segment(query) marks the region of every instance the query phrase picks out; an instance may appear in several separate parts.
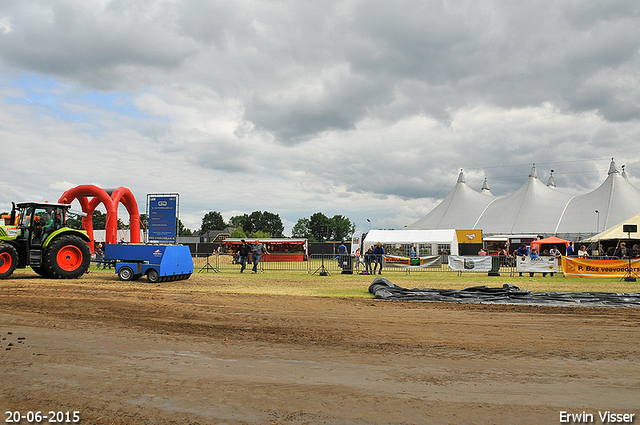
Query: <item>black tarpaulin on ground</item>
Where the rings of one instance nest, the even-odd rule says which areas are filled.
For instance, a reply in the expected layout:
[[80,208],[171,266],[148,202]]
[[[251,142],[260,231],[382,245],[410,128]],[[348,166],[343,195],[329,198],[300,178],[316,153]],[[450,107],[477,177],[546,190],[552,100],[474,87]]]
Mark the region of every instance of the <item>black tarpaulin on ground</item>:
[[578,305],[602,307],[616,306],[623,307],[640,307],[640,293],[573,292],[546,292],[534,293],[529,290],[523,290],[514,285],[506,284],[499,288],[492,288],[484,286],[477,286],[461,290],[445,289],[407,289],[396,285],[384,278],[378,277],[370,285],[369,290],[376,298],[386,300],[402,300],[477,303],[518,304],[543,305]]

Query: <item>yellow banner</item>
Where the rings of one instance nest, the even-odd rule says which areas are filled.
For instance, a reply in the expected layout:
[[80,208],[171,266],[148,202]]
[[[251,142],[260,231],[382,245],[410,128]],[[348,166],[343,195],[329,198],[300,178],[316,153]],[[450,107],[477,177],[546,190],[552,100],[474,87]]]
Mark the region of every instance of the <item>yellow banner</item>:
[[468,243],[482,243],[482,230],[456,230],[457,238],[459,244]]
[[[568,257],[562,256],[562,268],[565,276],[590,277],[619,278],[629,275],[629,259],[613,260],[597,260]],[[640,273],[640,260],[631,260],[631,273],[636,274]]]

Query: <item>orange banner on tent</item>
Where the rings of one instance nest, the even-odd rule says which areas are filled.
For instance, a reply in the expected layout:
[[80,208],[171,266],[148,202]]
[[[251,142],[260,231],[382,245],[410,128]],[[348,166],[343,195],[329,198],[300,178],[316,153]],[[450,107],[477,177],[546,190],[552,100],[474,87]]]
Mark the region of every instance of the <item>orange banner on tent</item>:
[[[569,257],[562,256],[562,268],[565,276],[580,277],[591,277],[620,278],[629,275],[629,259],[611,260],[597,260]],[[631,260],[631,273],[636,274],[640,273],[640,260]]]

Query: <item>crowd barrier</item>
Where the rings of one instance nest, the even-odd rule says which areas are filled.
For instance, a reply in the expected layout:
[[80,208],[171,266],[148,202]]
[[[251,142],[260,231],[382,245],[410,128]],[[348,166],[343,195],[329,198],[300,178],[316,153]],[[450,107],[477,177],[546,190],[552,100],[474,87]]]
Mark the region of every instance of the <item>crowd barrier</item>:
[[[342,268],[340,257],[334,254],[313,254],[309,256],[304,255],[278,254],[267,254],[261,258],[257,269],[259,273],[270,271],[298,271],[313,274],[324,269],[330,274],[348,273],[353,274],[362,274],[366,269],[366,264],[356,257],[350,257],[349,268]],[[194,273],[209,272],[232,271],[239,272],[241,267],[232,254],[224,253],[202,254],[193,254],[194,266]],[[441,261],[433,266],[418,268],[399,267],[390,265],[384,265],[382,273],[401,273],[406,274],[417,273],[444,272],[461,274],[468,273],[487,273],[487,271],[468,270],[460,271],[451,269],[447,263],[447,256],[442,256]],[[516,258],[509,256],[492,256],[493,264],[491,272],[495,274],[504,274],[514,276],[516,272]],[[251,271],[253,264],[246,264],[246,273]]]

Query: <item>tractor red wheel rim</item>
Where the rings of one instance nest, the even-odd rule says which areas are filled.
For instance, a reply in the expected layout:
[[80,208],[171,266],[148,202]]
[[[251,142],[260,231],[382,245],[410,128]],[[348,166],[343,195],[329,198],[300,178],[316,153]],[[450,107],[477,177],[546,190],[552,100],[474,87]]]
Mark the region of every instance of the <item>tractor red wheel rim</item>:
[[62,270],[69,271],[73,271],[77,269],[81,264],[83,260],[83,255],[81,250],[77,247],[73,245],[68,245],[63,247],[58,251],[56,260],[59,266]]
[[10,254],[6,252],[2,252],[4,253],[0,253],[0,273],[4,273],[8,271],[11,267],[12,263],[12,259]]

